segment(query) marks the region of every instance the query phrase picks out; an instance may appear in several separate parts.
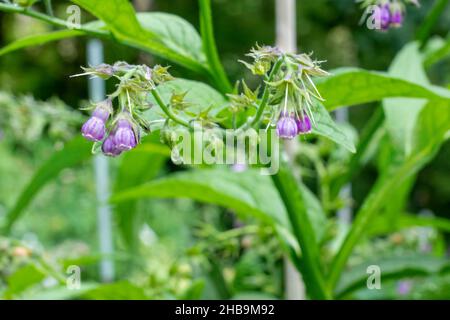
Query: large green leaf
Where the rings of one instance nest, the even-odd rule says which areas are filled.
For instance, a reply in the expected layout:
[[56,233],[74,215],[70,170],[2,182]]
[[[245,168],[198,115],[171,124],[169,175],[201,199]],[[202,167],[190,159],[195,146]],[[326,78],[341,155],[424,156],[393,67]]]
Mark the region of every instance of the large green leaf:
[[317,126],[313,126],[313,133],[327,138],[344,147],[351,152],[353,153],[357,152],[354,143],[354,142],[339,126],[331,117],[327,111],[322,104],[318,103],[312,108]]
[[82,294],[82,299],[103,300],[148,300],[150,297],[146,295],[144,289],[133,284],[128,281],[122,281],[118,282],[99,285],[92,289]]
[[196,51],[202,47],[198,45],[199,38],[198,34],[192,26],[180,18],[172,15],[148,13],[137,15],[129,1],[125,0],[99,0],[95,1],[87,0],[71,0],[85,9],[104,22],[115,38],[119,41],[125,44],[148,51],[198,72],[205,73],[208,69],[204,64],[205,59],[202,53]]
[[138,39],[153,39],[156,37],[149,31],[144,30],[137,19],[135,10],[130,2],[126,0],[98,0],[94,1],[84,0],[71,0],[76,4],[82,7],[104,22],[110,31],[117,37],[135,37]]
[[[383,106],[385,114],[385,123],[396,151],[400,152],[401,154],[406,155],[410,153],[412,148],[412,144],[413,132],[418,115],[426,103],[427,100],[410,98],[392,98],[383,100]],[[422,60],[419,51],[418,43],[411,43],[403,48],[394,60],[389,70],[389,74],[395,77],[411,81],[419,85],[429,86],[429,82],[422,66]]]
[[415,256],[410,256],[392,257],[367,261],[361,264],[348,269],[343,275],[337,287],[336,297],[342,297],[356,290],[366,287],[367,277],[367,267],[371,265],[376,265],[380,267],[383,282],[389,279],[398,279],[410,277],[425,276],[436,274],[441,274],[450,272],[450,260],[446,259],[429,256],[413,255]]
[[0,51],[0,55],[2,55],[21,49],[28,47],[41,45],[50,42],[72,37],[84,35],[84,32],[76,30],[60,30],[62,31],[57,31],[40,34],[32,35],[19,39],[2,48]]
[[156,198],[191,198],[202,202],[214,204],[229,208],[246,217],[254,217],[263,221],[271,225],[279,224],[287,228],[288,224],[285,210],[277,193],[268,177],[260,175],[257,170],[251,170],[241,173],[235,173],[225,169],[204,169],[172,174],[163,178],[155,180],[140,186],[123,191],[113,196],[112,201],[117,202],[127,201],[135,199],[155,197]]
[[352,68],[344,68],[332,71],[332,75],[317,81],[317,86],[322,95],[327,100],[323,103],[328,110],[333,110],[339,107],[349,106],[381,100],[385,98],[396,97],[421,98],[431,100],[450,100],[450,91],[440,87],[428,85],[422,85],[406,80],[390,76],[385,73]]
[[138,20],[144,29],[152,31],[168,48],[183,55],[191,58],[200,62],[207,62],[202,50],[202,41],[200,36],[194,27],[188,22],[179,16],[167,13],[159,12],[152,12],[150,13],[138,13],[137,16]]
[[57,151],[39,168],[30,181],[19,195],[17,200],[13,207],[7,214],[4,227],[7,233],[21,215],[39,191],[50,181],[56,177],[63,169],[74,166],[91,157],[91,144],[81,137],[79,137],[66,144],[62,150]]

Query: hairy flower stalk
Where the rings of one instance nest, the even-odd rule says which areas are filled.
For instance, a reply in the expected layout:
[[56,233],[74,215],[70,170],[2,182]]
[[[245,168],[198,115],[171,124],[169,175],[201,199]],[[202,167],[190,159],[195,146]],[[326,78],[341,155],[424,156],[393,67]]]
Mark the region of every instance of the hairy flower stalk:
[[[267,104],[271,107],[264,120],[268,122],[268,126],[272,126],[276,127],[278,136],[284,139],[291,139],[300,134],[306,134],[311,132],[313,123],[315,125],[314,110],[314,104],[323,100],[312,79],[313,77],[329,75],[329,74],[320,68],[320,61],[313,61],[309,55],[305,54],[295,54],[281,53],[278,49],[266,47],[258,47],[249,55],[255,60],[254,64],[244,63],[253,73],[258,75],[263,68],[266,73],[273,67],[281,62],[282,67],[272,72],[270,77],[266,78],[265,83],[267,87],[264,93],[269,93],[269,97]],[[253,96],[246,94],[247,98],[252,100]],[[261,113],[260,109],[257,114]]]
[[386,31],[392,27],[397,28],[402,26],[404,20],[404,16],[406,11],[406,4],[412,4],[420,7],[419,0],[355,0],[361,3],[361,7],[365,10],[362,21],[366,19],[369,13],[368,21],[372,23],[370,27],[368,22],[368,25],[369,28],[373,27],[374,28],[382,31]]

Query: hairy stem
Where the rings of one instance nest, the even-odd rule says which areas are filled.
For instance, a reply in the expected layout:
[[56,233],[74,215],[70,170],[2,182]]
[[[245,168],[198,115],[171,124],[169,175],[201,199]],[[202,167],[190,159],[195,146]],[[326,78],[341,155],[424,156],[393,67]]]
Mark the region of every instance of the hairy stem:
[[154,90],[151,90],[151,93],[162,110],[170,119],[177,123],[186,127],[190,128],[190,124],[188,122],[174,114],[163,101],[156,89],[152,89]]
[[[257,110],[256,114],[251,123],[251,126],[254,126],[258,124],[261,119],[262,116],[267,105],[269,100],[270,94],[269,86],[266,83],[264,90],[262,98]],[[272,69],[267,80],[269,82],[271,82],[276,74],[277,74],[282,64],[283,60],[282,58],[281,58],[277,60]]]

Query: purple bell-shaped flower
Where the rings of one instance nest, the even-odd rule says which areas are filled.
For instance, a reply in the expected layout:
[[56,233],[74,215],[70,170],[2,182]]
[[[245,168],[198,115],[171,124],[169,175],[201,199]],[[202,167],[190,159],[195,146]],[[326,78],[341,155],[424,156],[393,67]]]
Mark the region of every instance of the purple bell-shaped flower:
[[123,151],[130,150],[136,147],[137,143],[137,139],[131,122],[126,119],[119,119],[114,132],[113,141],[118,150]]
[[277,123],[277,134],[280,138],[287,139],[291,139],[295,137],[298,133],[298,130],[296,120],[292,117],[288,115],[282,114],[281,115]]
[[311,132],[312,127],[311,124],[310,118],[306,115],[301,116],[303,117],[297,117],[296,119],[297,129],[299,134],[303,134]]

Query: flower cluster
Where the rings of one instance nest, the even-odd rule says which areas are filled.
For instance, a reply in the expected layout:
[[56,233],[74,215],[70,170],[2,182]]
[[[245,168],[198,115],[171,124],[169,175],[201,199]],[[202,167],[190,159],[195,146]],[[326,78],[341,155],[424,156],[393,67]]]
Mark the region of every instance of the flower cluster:
[[[329,74],[320,68],[320,61],[313,61],[309,55],[305,54],[297,54],[283,53],[279,50],[275,48],[265,47],[258,47],[252,50],[250,56],[254,58],[254,64],[244,63],[255,74],[259,75],[262,68],[257,66],[264,65],[264,69],[266,73],[272,68],[272,73],[269,79],[265,81],[270,98],[268,102],[271,107],[269,111],[266,115],[266,120],[269,126],[276,126],[277,133],[280,138],[287,139],[291,139],[301,134],[310,133],[315,122],[313,111],[315,100],[324,101],[311,78],[317,76],[325,76]],[[252,94],[246,94],[247,99],[251,98]]]
[[[113,157],[138,146],[142,135],[150,131],[150,125],[155,129],[154,123],[159,123],[161,141],[172,149],[172,160],[179,163],[182,157],[176,150],[180,132],[191,132],[200,128],[206,137],[204,148],[219,150],[223,144],[224,129],[232,127],[236,138],[247,129],[260,127],[262,123],[275,128],[279,138],[292,139],[298,135],[310,133],[316,123],[314,116],[315,104],[323,99],[314,84],[312,77],[329,75],[320,68],[320,61],[313,61],[309,55],[284,53],[276,48],[265,46],[256,46],[249,55],[253,59],[253,63],[243,62],[255,75],[264,76],[264,90],[252,90],[242,81],[243,90],[240,94],[238,85],[234,94],[228,94],[229,99],[224,107],[223,102],[218,105],[202,103],[198,96],[192,99],[192,93],[187,100],[189,91],[180,92],[176,89],[181,82],[166,85],[162,89],[157,86],[173,79],[165,68],[160,66],[150,67],[143,65],[130,65],[124,62],[118,62],[112,65],[104,64],[87,68],[83,68],[84,72],[76,76],[86,75],[118,80],[117,89],[104,100],[91,106],[91,116],[83,125],[81,129],[82,135],[87,139],[94,142],[94,150],[101,150],[105,155]],[[158,106],[155,112],[145,113],[153,104]]]
[[[113,157],[120,155],[122,152],[130,150],[136,147],[140,140],[141,132],[150,132],[150,125],[143,117],[142,112],[152,107],[147,101],[148,92],[154,89],[157,85],[173,78],[168,73],[166,68],[160,66],[156,66],[152,69],[147,66],[143,65],[138,66],[130,65],[124,62],[118,62],[113,65],[102,64],[94,67],[83,68],[85,72],[74,76],[88,75],[100,77],[104,79],[115,78],[119,81],[116,91],[107,97],[107,99],[93,105],[90,109],[93,110],[91,116],[83,125],[81,129],[82,135],[89,140],[95,142],[94,147],[101,144],[101,150],[105,155]],[[118,99],[118,106],[114,108],[114,100]]]
[[410,3],[419,6],[418,0],[359,0],[359,2],[362,2],[362,7],[366,10],[364,17],[369,13],[370,14],[370,18],[377,29],[385,31],[392,27],[397,28],[402,26],[406,9],[405,3]]

